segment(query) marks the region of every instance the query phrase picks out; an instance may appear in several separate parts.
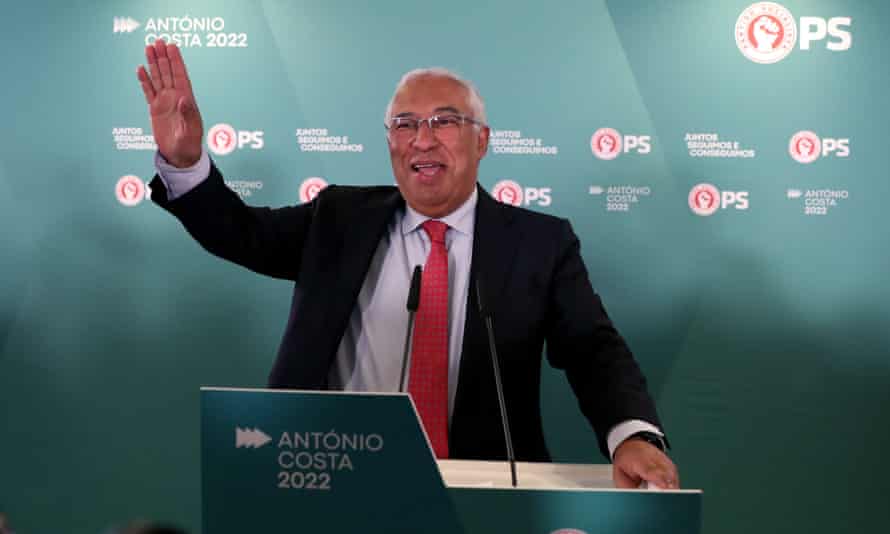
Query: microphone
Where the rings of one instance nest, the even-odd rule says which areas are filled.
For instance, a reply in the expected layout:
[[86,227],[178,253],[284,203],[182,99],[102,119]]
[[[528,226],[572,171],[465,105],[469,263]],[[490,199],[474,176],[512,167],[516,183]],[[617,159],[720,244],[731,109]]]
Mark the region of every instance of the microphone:
[[517,487],[516,462],[515,458],[506,409],[498,358],[495,343],[491,314],[491,310],[487,307],[483,295],[481,279],[477,278],[475,286],[478,308],[487,330],[489,349],[492,359],[493,371],[497,394],[507,451],[507,458],[510,464],[512,483],[512,487]]
[[405,392],[405,378],[408,359],[410,348],[410,341],[414,324],[416,312],[419,306],[422,269],[420,265],[416,265],[413,272],[406,306],[409,313],[409,319],[408,328],[406,332],[399,388],[400,393]]

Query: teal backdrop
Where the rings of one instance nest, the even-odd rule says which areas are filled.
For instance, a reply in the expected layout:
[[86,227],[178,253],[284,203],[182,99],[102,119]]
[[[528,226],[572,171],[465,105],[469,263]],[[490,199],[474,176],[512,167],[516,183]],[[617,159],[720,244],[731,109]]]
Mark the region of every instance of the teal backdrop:
[[[227,123],[244,146],[212,157],[249,203],[274,206],[301,202],[300,187],[310,176],[341,184],[393,183],[381,121],[388,98],[402,73],[418,66],[442,65],[475,81],[486,101],[489,122],[500,140],[481,165],[481,185],[532,209],[571,219],[594,285],[648,375],[686,487],[704,488],[703,527],[707,534],[878,531],[889,525],[890,471],[884,458],[890,448],[890,238],[884,208],[890,200],[886,29],[890,4],[876,1],[787,0],[769,7],[745,1],[558,1],[349,2],[342,0],[57,3],[37,0],[3,3],[0,158],[0,508],[19,534],[51,532],[94,533],[139,516],[173,521],[197,533],[200,524],[199,385],[263,386],[289,312],[290,284],[261,277],[212,257],[195,244],[175,220],[141,197],[153,171],[150,124],[135,74],[147,40],[170,33],[182,46],[206,127]],[[548,369],[542,385],[548,442],[557,461],[604,462],[562,374]],[[594,155],[590,141],[601,128],[615,129],[621,150]],[[332,138],[321,148],[298,142],[297,129],[314,129]],[[780,36],[759,57],[751,43],[764,33]],[[797,132],[814,132],[805,145],[790,142]]]

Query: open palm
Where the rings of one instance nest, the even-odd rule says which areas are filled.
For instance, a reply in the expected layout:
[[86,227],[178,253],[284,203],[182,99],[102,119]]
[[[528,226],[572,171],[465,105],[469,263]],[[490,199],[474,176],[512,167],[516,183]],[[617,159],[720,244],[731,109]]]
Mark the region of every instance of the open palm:
[[146,56],[150,73],[140,64],[137,74],[149,107],[153,134],[161,155],[171,164],[180,168],[192,166],[200,158],[203,133],[203,126],[183,59],[177,45],[168,45],[162,39],[146,47]]

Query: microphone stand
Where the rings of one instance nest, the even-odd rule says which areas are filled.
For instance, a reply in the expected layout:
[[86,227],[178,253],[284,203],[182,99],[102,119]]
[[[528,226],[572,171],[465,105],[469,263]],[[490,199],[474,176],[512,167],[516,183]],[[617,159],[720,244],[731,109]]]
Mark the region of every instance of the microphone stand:
[[403,356],[399,386],[399,393],[405,392],[405,380],[408,358],[410,350],[410,342],[414,325],[416,312],[419,306],[422,269],[420,265],[416,265],[413,272],[409,293],[406,305],[409,315],[409,319],[408,328],[406,332]]
[[510,433],[505,401],[493,329],[491,314],[490,310],[485,306],[482,289],[481,281],[477,278],[475,286],[478,306],[480,314],[486,326],[490,353],[492,358],[493,371],[497,394],[507,451],[507,458],[510,465],[512,486],[517,487],[516,463],[512,440]]

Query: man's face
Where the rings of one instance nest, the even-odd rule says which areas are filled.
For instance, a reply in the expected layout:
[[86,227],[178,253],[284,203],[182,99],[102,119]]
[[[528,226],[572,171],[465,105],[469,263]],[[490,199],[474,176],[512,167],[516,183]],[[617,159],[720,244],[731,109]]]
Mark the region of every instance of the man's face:
[[[423,215],[435,218],[442,217],[452,212],[470,196],[475,188],[479,163],[487,150],[489,130],[486,126],[478,128],[468,122],[460,125],[458,135],[450,136],[438,135],[425,123],[420,124],[415,138],[401,141],[388,136],[390,153],[393,172],[400,190],[408,205]],[[405,116],[423,119],[433,115],[458,114],[472,117],[467,90],[451,79],[439,76],[421,76],[410,81],[396,94],[392,104],[391,117]]]

